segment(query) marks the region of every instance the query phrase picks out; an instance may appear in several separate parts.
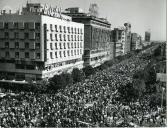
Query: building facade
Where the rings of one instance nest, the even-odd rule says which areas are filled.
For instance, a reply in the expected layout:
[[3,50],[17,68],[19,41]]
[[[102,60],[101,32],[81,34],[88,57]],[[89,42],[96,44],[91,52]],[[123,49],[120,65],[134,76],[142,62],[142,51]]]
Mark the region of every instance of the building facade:
[[150,42],[151,34],[149,31],[146,31],[145,34],[145,40],[146,42]]
[[72,19],[74,22],[83,23],[84,25],[84,33],[85,31],[84,38],[84,57],[83,55],[84,61],[84,66],[86,66],[90,65],[94,67],[98,66],[105,62],[105,61],[110,59],[113,58],[114,53],[110,51],[112,46],[113,48],[114,46],[111,41],[111,24],[105,19],[95,17],[85,13],[78,11],[81,9],[77,9],[79,10],[74,12],[74,8],[68,8],[64,14],[72,17]]
[[131,50],[143,49],[142,48],[141,36],[139,34],[135,33],[131,33]]
[[14,80],[12,79],[21,80],[39,80],[43,78],[49,78],[64,71],[68,70],[72,70],[72,68],[76,67],[80,69],[83,68],[83,63],[82,59],[84,46],[84,25],[79,23],[72,22],[71,17],[66,16],[62,14],[58,9],[54,11],[46,5],[27,3],[26,7],[22,9],[22,14],[5,14],[0,15],[0,74],[5,77],[2,79],[7,79]]
[[131,24],[129,23],[124,23],[125,31],[125,45],[124,54],[128,54],[126,53],[130,52],[131,48]]
[[123,27],[119,27],[121,28],[114,28],[114,30],[112,30],[112,38],[114,43],[115,41],[115,56],[118,57],[116,56],[120,56],[124,55],[125,49],[125,28]]
[[131,24],[127,23],[125,23],[124,26],[118,28],[114,28],[114,30],[112,30],[112,32],[113,42],[115,42],[115,56],[121,56],[126,54],[131,51]]
[[151,45],[150,38],[151,38],[151,34],[150,31],[145,31],[145,38],[143,44],[143,46],[146,46]]

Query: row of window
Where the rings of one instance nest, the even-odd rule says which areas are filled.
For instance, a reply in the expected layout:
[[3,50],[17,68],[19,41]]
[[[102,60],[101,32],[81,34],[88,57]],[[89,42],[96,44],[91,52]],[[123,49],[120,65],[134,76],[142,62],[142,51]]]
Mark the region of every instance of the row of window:
[[22,28],[27,29],[34,29],[39,30],[40,28],[40,23],[30,22],[3,22],[5,23],[1,22],[0,24],[0,28],[3,29],[3,28],[6,29],[24,29]]
[[[8,39],[11,38],[18,39],[20,38],[25,39],[29,39],[31,35],[32,37],[30,38],[39,39],[40,39],[40,33],[27,33],[29,32],[21,33],[17,32],[11,33],[9,35],[9,32],[5,32],[3,36],[3,33],[1,33],[1,37],[0,38],[4,38]],[[83,41],[83,36],[81,35],[82,36],[76,35],[78,36],[74,35],[70,35],[72,36],[68,35],[67,36],[64,34],[65,35],[59,34],[59,40],[62,41],[67,41],[65,40],[72,41]],[[54,40],[58,41],[58,35],[56,34],[54,34],[54,39],[53,38],[53,34],[50,34],[50,40],[53,40],[56,39]]]
[[93,37],[98,38],[96,37],[105,38],[109,38],[110,40],[111,36],[111,31],[109,31],[101,29],[102,30],[96,29],[98,30],[94,29],[97,30],[92,32],[93,33]]
[[[3,22],[5,23],[1,22],[0,23],[0,29],[4,29],[2,28],[7,29],[34,29],[39,30],[40,28],[40,23],[30,22]],[[56,30],[54,31],[59,32],[57,31],[62,32],[67,33],[65,32],[79,34],[83,34],[83,29],[81,28],[69,27],[60,25],[56,25],[50,24],[50,30],[52,31]]]
[[[30,53],[29,52],[25,52],[24,56],[25,54],[25,58],[28,58],[26,59],[30,58]],[[5,58],[10,58],[11,56],[9,52],[5,52]],[[16,59],[20,58],[20,53],[19,52],[15,52],[15,58],[18,58]],[[40,53],[36,53],[36,59],[40,59]]]
[[[40,33],[27,33],[29,32],[22,33],[24,32],[20,33],[18,32],[10,33],[9,35],[9,32],[5,32],[4,34],[4,38],[8,39],[11,38],[17,39],[21,38],[25,39],[29,39],[31,35],[31,38],[40,39]],[[2,35],[2,37],[3,37],[3,36]]]
[[[64,49],[69,48],[67,49],[74,48],[82,48],[83,46],[82,47],[82,42],[79,43],[78,41],[78,43],[76,42],[73,43],[72,41],[70,46],[70,43],[62,43],[64,44],[60,43],[59,42],[59,47],[60,49]],[[53,43],[50,43],[50,49],[53,50],[54,48],[53,47]],[[54,47],[56,48],[54,49],[58,49],[58,43],[55,43]]]
[[[16,49],[22,48],[22,46],[21,48],[19,42],[15,42],[13,48],[18,48]],[[24,48],[27,49],[31,48],[30,47],[30,43],[29,42],[25,42],[24,44]],[[35,43],[35,49],[40,49],[40,43]],[[5,42],[5,48],[12,48],[10,47],[9,46],[9,42]]]
[[106,35],[102,35],[94,33],[92,37],[93,40],[95,41],[106,42],[110,42],[111,40],[110,36]]
[[78,34],[83,34],[83,29],[81,28],[77,28],[62,26],[60,24],[58,29],[58,25],[54,25],[50,24],[50,30],[53,31],[55,30],[57,33],[59,29],[59,32],[62,32],[67,33],[65,32]]
[[[66,49],[75,48],[82,48],[83,46],[82,47],[82,42],[78,43],[80,42],[77,43],[77,42],[72,43],[74,42],[70,43],[72,44],[68,43],[62,43],[64,44],[60,43],[59,44],[59,48],[61,49],[65,49],[68,48]],[[24,42],[21,47],[19,42],[14,42],[13,47],[10,47],[9,42],[5,42],[5,48],[17,48],[15,49],[23,48],[23,44],[25,49],[29,49],[30,47],[30,43],[28,42]],[[40,43],[35,43],[34,49],[35,48],[36,49],[40,49]],[[53,50],[54,48],[53,47],[53,43],[50,43],[50,49]],[[57,48],[58,50],[58,45],[56,42],[54,46],[56,50]]]
[[[81,55],[82,53],[82,49],[78,50],[80,49],[76,50],[71,50],[71,54],[69,49],[66,53],[66,51],[59,51],[59,56],[60,58],[65,57],[67,57],[77,55]],[[54,59],[54,55],[56,59],[57,57],[58,59],[58,52],[50,52],[50,58],[53,59]]]
[[[80,36],[79,35],[72,35],[70,36],[70,35],[68,35],[66,36],[65,34],[63,35],[62,34],[59,34],[59,39],[60,41],[65,41],[68,40],[68,41],[83,41],[83,36],[82,35]],[[55,39],[56,41],[58,41],[58,35],[57,34],[54,34],[54,37],[53,37],[53,34],[52,33],[50,34],[50,40],[54,40]],[[54,38],[54,39],[53,38]]]

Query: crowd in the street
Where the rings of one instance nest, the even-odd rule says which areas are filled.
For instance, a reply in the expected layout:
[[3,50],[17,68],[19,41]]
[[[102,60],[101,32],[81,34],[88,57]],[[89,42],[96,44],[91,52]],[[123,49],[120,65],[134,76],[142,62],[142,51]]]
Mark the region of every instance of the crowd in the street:
[[118,88],[119,86],[123,86],[132,81],[133,74],[138,70],[143,70],[145,66],[149,63],[149,60],[139,59],[140,58],[135,56],[116,64],[111,67],[107,69],[97,72],[89,78],[81,82],[68,86],[64,89],[60,89],[56,94],[41,94],[30,92],[24,92],[16,93],[16,95],[7,95],[0,99],[0,127],[22,127],[26,126],[45,127],[78,127],[97,126],[101,127],[132,126],[165,126],[166,122],[166,116],[161,114],[165,112],[166,107],[161,109],[157,106],[151,107],[148,105],[149,101],[149,97],[143,97],[143,99],[136,102],[124,103],[119,99]]

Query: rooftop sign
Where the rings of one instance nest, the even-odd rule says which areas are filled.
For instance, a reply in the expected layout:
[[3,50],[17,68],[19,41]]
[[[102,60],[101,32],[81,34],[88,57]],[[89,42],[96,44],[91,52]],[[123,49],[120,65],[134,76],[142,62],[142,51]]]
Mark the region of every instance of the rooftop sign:
[[67,16],[61,14],[61,10],[63,10],[61,8],[56,6],[56,7],[53,8],[53,7],[46,5],[48,4],[37,6],[36,7],[34,3],[34,6],[32,3],[29,8],[29,11],[33,13],[41,14],[46,15],[53,17],[54,17],[65,20],[70,21],[71,19],[71,17]]
[[44,7],[42,7],[42,13],[46,15],[49,15],[55,17],[61,17],[61,8],[56,7],[54,8],[50,7],[52,6],[48,7],[45,3]]

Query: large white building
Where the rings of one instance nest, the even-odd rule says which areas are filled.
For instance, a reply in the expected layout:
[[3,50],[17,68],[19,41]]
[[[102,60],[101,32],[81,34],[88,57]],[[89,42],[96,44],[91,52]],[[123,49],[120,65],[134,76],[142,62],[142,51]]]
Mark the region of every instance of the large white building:
[[81,68],[83,67],[83,63],[82,59],[84,46],[84,25],[80,23],[72,22],[71,17],[61,14],[61,10],[58,8],[51,8],[46,5],[27,3],[26,7],[23,8],[21,14],[17,13],[13,14],[6,14],[4,10],[0,16],[0,73],[1,79],[10,80],[16,79],[17,80],[38,80],[42,78],[48,78],[67,70],[68,71],[74,68],[74,67]]

